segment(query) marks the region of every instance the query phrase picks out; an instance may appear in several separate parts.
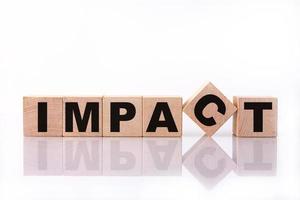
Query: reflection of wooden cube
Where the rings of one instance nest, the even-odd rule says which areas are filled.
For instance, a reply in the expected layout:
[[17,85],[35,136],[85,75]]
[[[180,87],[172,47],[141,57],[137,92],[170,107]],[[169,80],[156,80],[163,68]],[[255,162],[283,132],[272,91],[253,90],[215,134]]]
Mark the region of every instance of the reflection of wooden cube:
[[143,97],[143,136],[167,136],[165,137],[182,136],[182,97],[156,97]]
[[204,136],[199,140],[198,140],[192,148],[190,148],[188,152],[184,154],[183,159],[183,163],[186,168],[190,171],[192,175],[200,181],[203,185],[209,189],[213,188],[214,186],[227,176],[227,174],[231,172],[236,167],[234,162],[212,138]]
[[204,84],[202,88],[194,95],[184,103],[183,107],[183,111],[209,136],[213,135],[229,118],[233,115],[236,110],[236,107],[211,83],[209,82]]
[[254,175],[271,176],[276,175],[277,159],[277,142],[276,138],[243,138],[233,137],[233,159],[236,163],[237,167],[235,171],[238,175]]
[[237,113],[235,113],[233,123],[233,132],[235,136],[242,137],[275,137],[277,134],[277,98],[271,97],[240,97],[236,96],[238,97],[234,97],[234,104],[238,109]]
[[63,136],[102,136],[102,97],[63,97]]
[[143,138],[143,175],[148,176],[148,175],[152,176],[170,176],[181,175],[182,163],[182,142],[181,138],[176,137],[168,138],[152,138]]
[[23,116],[24,136],[62,136],[63,132],[62,131],[63,127],[62,122],[63,121],[62,116],[63,115],[62,108],[62,97],[23,97]]
[[23,167],[25,176],[58,176],[63,175],[63,137],[25,137],[23,145]]
[[103,176],[138,176],[142,175],[142,153],[143,149],[142,144],[142,138],[140,137],[135,138],[121,137],[103,137]]
[[103,97],[103,136],[142,136],[142,97],[140,96],[135,97],[130,96],[126,97]]
[[73,176],[97,176],[102,175],[102,165],[103,161],[102,156],[102,138],[94,137],[85,137],[79,138],[65,137],[63,140],[63,161],[64,175]]

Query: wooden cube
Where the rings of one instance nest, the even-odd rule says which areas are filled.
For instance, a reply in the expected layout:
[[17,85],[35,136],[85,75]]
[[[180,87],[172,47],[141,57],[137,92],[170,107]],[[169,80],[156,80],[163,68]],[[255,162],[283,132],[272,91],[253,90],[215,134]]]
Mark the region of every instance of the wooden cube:
[[63,136],[102,136],[102,97],[63,97]]
[[272,176],[276,175],[277,165],[277,138],[249,138],[233,137],[233,159],[238,167],[234,170],[238,175],[245,176]]
[[207,134],[205,135],[211,136],[236,112],[236,108],[211,82],[206,82],[199,90],[199,91],[186,101],[183,106],[183,111]]
[[233,124],[233,134],[239,137],[275,137],[277,134],[277,98],[271,97],[243,97],[235,96],[233,100],[235,106],[238,108],[238,112],[234,115]]
[[103,136],[142,136],[142,96],[114,97],[110,97],[108,96],[103,98]]
[[23,126],[24,136],[63,136],[62,128],[63,129],[62,121],[63,121],[62,117],[63,117],[62,105],[63,101],[62,102],[62,97],[23,97]]
[[143,97],[143,136],[151,136],[155,137],[160,136],[168,137],[181,136],[182,134],[182,97],[158,97],[152,96],[154,97]]

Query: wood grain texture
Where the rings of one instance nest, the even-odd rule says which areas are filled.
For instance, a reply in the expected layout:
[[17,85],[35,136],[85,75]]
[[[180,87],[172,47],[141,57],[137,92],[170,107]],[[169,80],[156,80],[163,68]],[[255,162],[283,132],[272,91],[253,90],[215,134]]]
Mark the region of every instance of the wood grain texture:
[[[63,136],[65,137],[69,136],[73,137],[78,136],[102,136],[102,109],[103,97],[101,96],[99,97],[64,97],[63,100]],[[92,113],[89,114],[89,118],[86,131],[82,132],[78,131],[78,126],[76,122],[74,112],[73,115],[73,132],[67,132],[66,129],[66,103],[77,103],[80,111],[80,114],[81,118],[83,117],[85,112],[87,103],[98,103],[99,108],[98,113],[99,114],[98,118],[99,130],[97,131],[93,131],[91,127],[92,123]]]
[[[182,135],[182,98],[180,97],[163,97],[154,96],[150,97],[143,97],[143,136],[152,137],[159,137],[157,136],[166,137],[178,137]],[[167,103],[172,115],[172,119],[174,120],[177,130],[178,131],[169,131],[168,127],[157,127],[155,131],[156,132],[151,132],[147,131],[147,127],[149,126],[149,123],[153,115],[153,110],[154,112],[156,105],[157,107],[157,103]],[[163,121],[166,120],[164,114],[165,113],[161,113],[159,120],[159,121]]]
[[[51,136],[62,136],[62,131],[63,127],[62,123],[63,119],[62,120],[63,115],[62,108],[62,97],[23,97],[23,128],[24,136],[42,136],[46,137]],[[45,132],[39,132],[38,129],[38,104],[39,102],[43,102],[47,103],[47,131]]]
[[[183,112],[187,114],[206,134],[207,136],[211,136],[230,118],[236,111],[236,107],[211,83],[207,82],[192,96],[184,103],[183,108]],[[203,111],[203,115],[207,118],[213,117],[215,121],[215,125],[209,126],[206,125],[200,122],[195,115],[195,109],[196,105],[200,99],[206,96],[207,95],[214,95],[218,97],[222,100],[225,105],[226,111],[224,114],[219,113],[218,111],[218,107],[213,103],[208,104]]]
[[[103,136],[110,136],[108,137],[114,136],[118,137],[119,136],[142,136],[142,96],[104,96],[103,101]],[[120,130],[116,132],[111,130],[111,104],[114,103],[121,103],[129,103],[134,105],[135,109],[135,114],[133,118],[129,120],[125,121],[120,121]],[[125,115],[127,114],[127,110],[121,107],[120,111],[120,115]]]
[[[277,98],[273,97],[248,97],[234,96],[233,101],[238,110],[233,119],[233,134],[239,137],[276,137],[277,135]],[[268,102],[272,103],[272,109],[270,110],[263,110],[263,119],[262,124],[263,130],[259,132],[254,131],[254,111],[252,110],[245,109],[244,106],[245,102]]]

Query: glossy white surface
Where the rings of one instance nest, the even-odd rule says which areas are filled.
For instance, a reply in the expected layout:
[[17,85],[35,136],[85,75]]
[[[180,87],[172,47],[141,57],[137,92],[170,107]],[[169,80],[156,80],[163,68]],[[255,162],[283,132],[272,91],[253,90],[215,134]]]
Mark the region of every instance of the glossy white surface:
[[182,199],[187,197],[191,199],[205,198],[210,199],[226,198],[237,199],[241,198],[248,199],[274,198],[281,197],[299,198],[298,188],[299,184],[299,160],[296,156],[299,152],[291,152],[292,148],[286,148],[284,140],[273,138],[240,138],[225,136],[205,137],[188,136],[181,138],[41,138],[24,138],[20,145],[24,148],[4,144],[8,152],[12,149],[19,149],[14,153],[2,152],[1,163],[1,194],[3,198],[10,199],[22,198],[31,199],[58,199],[65,198],[88,199],[159,199],[163,198]]

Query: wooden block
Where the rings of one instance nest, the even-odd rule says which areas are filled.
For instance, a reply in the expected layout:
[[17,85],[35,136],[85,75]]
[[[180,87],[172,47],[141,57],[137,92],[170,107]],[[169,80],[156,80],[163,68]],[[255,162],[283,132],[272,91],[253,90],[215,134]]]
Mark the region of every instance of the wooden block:
[[238,108],[238,112],[234,115],[233,124],[233,134],[239,137],[275,137],[277,134],[277,98],[271,97],[243,97],[235,96],[233,100],[235,106]]
[[160,136],[168,137],[181,136],[182,134],[182,97],[143,97],[143,136],[151,136],[155,137]]
[[102,97],[63,97],[63,136],[102,136]]
[[110,97],[108,96],[103,98],[103,136],[142,136],[142,96],[114,97]]
[[234,170],[238,175],[245,176],[258,176],[256,175],[263,176],[272,176],[276,175],[277,165],[277,139],[273,137],[274,138],[247,138],[233,137],[233,159],[238,167]]
[[23,97],[23,126],[24,136],[62,136],[63,132],[62,131],[63,127],[62,122],[63,121],[62,116],[63,115],[62,108],[62,97]]
[[205,133],[209,136],[213,135],[236,111],[236,107],[210,82],[207,82],[189,99],[185,102],[183,106],[183,110]]

